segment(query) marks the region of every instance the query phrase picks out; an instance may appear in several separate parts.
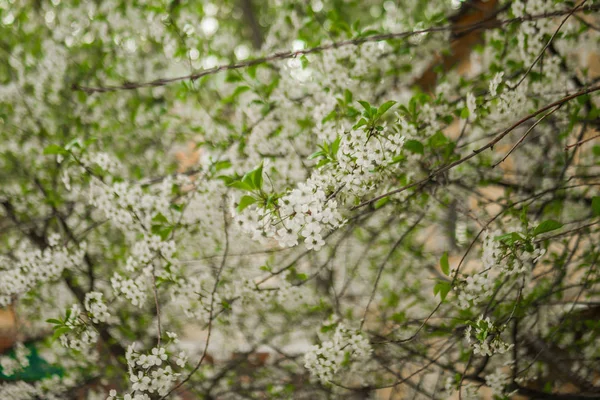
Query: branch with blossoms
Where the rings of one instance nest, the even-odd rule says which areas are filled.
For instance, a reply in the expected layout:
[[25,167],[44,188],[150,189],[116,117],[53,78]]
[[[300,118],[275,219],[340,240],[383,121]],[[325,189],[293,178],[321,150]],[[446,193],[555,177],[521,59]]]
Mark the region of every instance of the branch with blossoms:
[[90,87],[74,84],[72,89],[90,94],[95,93],[102,93],[123,90],[135,90],[147,87],[159,87],[181,81],[195,81],[203,77],[227,71],[245,68],[281,60],[292,59],[306,55],[317,53],[348,46],[359,46],[366,43],[405,39],[430,33],[453,31],[459,35],[464,35],[470,32],[485,29],[496,29],[504,25],[544,19],[564,15],[572,15],[576,12],[598,11],[599,6],[580,6],[571,9],[540,14],[529,15],[498,21],[491,22],[486,20],[467,25],[451,25],[393,33],[378,34],[325,44],[308,49],[292,51],[279,52],[263,57],[237,63],[217,66],[212,68],[185,76],[170,78],[165,78],[143,83],[129,82],[119,86],[112,86]]
[[600,214],[597,132],[599,83],[594,59],[599,42],[597,5],[588,2],[521,1],[403,2],[349,1],[342,8],[330,1],[299,2],[274,0],[252,3],[233,0],[202,4],[110,1],[94,4],[65,0],[36,5],[35,13],[25,4],[0,4],[0,34],[4,59],[0,61],[0,307],[9,307],[16,323],[1,340],[11,347],[0,355],[0,398],[107,398],[111,400],[273,398],[370,398],[509,397],[590,398],[598,393],[598,307]]

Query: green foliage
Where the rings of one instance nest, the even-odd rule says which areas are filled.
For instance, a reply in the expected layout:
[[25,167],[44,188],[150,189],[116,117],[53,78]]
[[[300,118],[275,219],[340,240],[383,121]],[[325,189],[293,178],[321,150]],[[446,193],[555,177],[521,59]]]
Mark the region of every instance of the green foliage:
[[600,196],[594,196],[592,199],[592,210],[595,216],[600,216]]
[[533,236],[535,236],[558,229],[559,229],[563,226],[560,222],[553,220],[548,220],[541,222],[533,231]]
[[433,290],[434,295],[440,294],[441,301],[444,301],[452,288],[450,282],[442,281],[435,283]]
[[366,101],[359,100],[358,103],[362,106],[364,110],[362,114],[363,117],[353,126],[353,129],[361,128],[365,131],[372,135],[374,131],[379,131],[383,130],[383,126],[379,125],[378,123],[381,117],[392,107],[397,103],[391,100],[384,103],[379,107],[372,106]]
[[418,141],[413,139],[408,139],[410,140],[405,141],[404,146],[405,149],[413,153],[423,155],[424,153],[424,147],[422,143]]
[[262,192],[263,176],[263,164],[261,163],[256,169],[250,171],[245,174],[240,178],[225,176],[220,176],[219,178],[224,181],[227,186],[237,189],[250,192],[260,193]]
[[450,268],[448,260],[448,253],[446,252],[444,252],[440,260],[440,264],[442,272],[446,275],[448,276],[450,272]]
[[339,149],[341,138],[339,135],[332,143],[323,142],[323,144],[318,146],[320,150],[312,154],[307,158],[310,160],[320,158],[319,163],[314,167],[319,168],[327,164],[337,162],[337,154]]
[[[575,11],[576,2],[548,1],[542,13],[526,2],[514,2],[505,8],[493,2],[266,1],[262,2],[61,1],[0,2],[0,87],[0,203],[0,302],[20,316],[20,334],[49,316],[47,338],[31,347],[33,367],[37,349],[52,352],[65,367],[56,373],[69,379],[40,384],[39,397],[61,398],[77,392],[79,383],[99,378],[102,388],[118,388],[118,399],[133,393],[131,377],[152,376],[154,366],[131,369],[124,357],[129,346],[143,354],[166,348],[175,386],[183,381],[192,395],[286,398],[374,395],[372,388],[394,385],[403,391],[411,388],[378,367],[379,360],[393,366],[409,362],[424,375],[434,372],[456,388],[483,384],[510,353],[483,355],[476,346],[504,341],[517,347],[517,380],[530,389],[529,372],[541,381],[538,397],[557,389],[548,383],[555,358],[583,380],[574,365],[592,366],[600,327],[591,311],[597,301],[599,198],[595,179],[600,150],[587,133],[598,125],[597,86],[586,64],[572,55],[597,43],[592,22],[599,5],[588,2]],[[357,360],[355,344],[343,343],[332,358],[333,377],[306,376],[302,359],[284,349],[295,342],[329,343],[340,327],[366,342],[364,359]],[[176,340],[166,339],[166,332],[187,332],[190,325],[209,328],[204,360],[199,367],[178,365]],[[499,22],[485,27],[476,46],[466,46],[456,24],[475,18],[479,7]],[[101,292],[112,317],[96,322],[89,310],[71,319],[72,304],[85,302],[89,292]],[[60,344],[92,331],[100,335],[85,351]],[[245,349],[264,344],[277,350],[265,364]],[[546,343],[547,350],[528,371],[526,355],[539,353],[530,343]],[[211,356],[217,339],[228,341],[226,361]],[[49,369],[34,376],[25,372],[1,380],[46,380]],[[453,396],[424,381],[416,389],[437,396]],[[478,55],[477,67],[465,74],[458,67]],[[440,247],[463,259],[452,271],[447,251],[440,255]],[[509,383],[499,398],[521,388]],[[464,377],[456,368],[471,365]],[[445,361],[430,363],[443,351]],[[506,155],[498,169],[490,167]]]

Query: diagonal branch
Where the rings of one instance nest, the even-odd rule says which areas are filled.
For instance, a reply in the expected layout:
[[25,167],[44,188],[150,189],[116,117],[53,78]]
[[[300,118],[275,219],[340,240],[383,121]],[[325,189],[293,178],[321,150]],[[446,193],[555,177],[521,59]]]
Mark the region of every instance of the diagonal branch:
[[[158,87],[181,81],[189,80],[194,81],[205,76],[211,75],[226,71],[241,69],[280,60],[295,58],[304,55],[322,52],[348,46],[359,46],[365,43],[404,39],[414,36],[435,32],[458,31],[462,34],[466,34],[471,31],[491,28],[489,21],[484,20],[476,23],[465,25],[457,25],[451,24],[417,30],[413,30],[393,33],[378,34],[329,43],[311,48],[294,51],[282,51],[266,56],[230,64],[217,66],[184,76],[169,78],[163,78],[147,82],[128,82],[122,85],[109,85],[97,87],[88,87],[75,84],[71,88],[76,91],[82,91],[90,94],[129,90],[135,90],[147,87]],[[493,27],[497,28],[505,25],[554,17],[574,13],[574,9],[568,9],[540,14],[530,15],[498,21]],[[581,7],[575,12],[592,11],[600,11],[600,5]]]
[[484,151],[490,149],[516,128],[530,119],[542,113],[565,103],[578,97],[600,90],[600,85],[599,85],[580,91],[556,101],[532,113],[521,119],[506,129],[485,145],[469,154],[432,172],[425,178],[410,184],[375,197],[369,200],[364,201],[350,209],[353,210],[364,207],[390,195],[397,194],[414,187],[422,186],[431,181],[437,176],[469,160]]

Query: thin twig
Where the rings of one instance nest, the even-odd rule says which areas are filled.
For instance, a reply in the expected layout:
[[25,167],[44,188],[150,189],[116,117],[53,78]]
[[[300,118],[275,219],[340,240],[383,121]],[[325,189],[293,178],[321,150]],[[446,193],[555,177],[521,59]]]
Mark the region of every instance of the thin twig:
[[404,240],[422,220],[425,214],[421,214],[419,217],[403,234],[395,243],[390,250],[387,255],[383,262],[380,264],[374,286],[364,312],[363,317],[360,324],[360,330],[362,330],[364,323],[365,323],[369,308],[374,298],[383,270],[393,254]]
[[180,382],[170,390],[167,394],[160,398],[160,400],[166,399],[171,394],[190,380],[192,376],[200,367],[208,354],[208,349],[211,337],[213,325],[214,315],[215,296],[225,264],[228,255],[229,247],[229,239],[228,228],[229,226],[227,214],[226,200],[224,197],[223,202],[223,215],[224,223],[225,245],[224,251],[220,266],[215,277],[215,283],[212,289],[209,314],[207,337],[201,358],[189,374]]
[[600,137],[600,134],[596,135],[587,139],[579,141],[573,144],[565,146],[565,150],[568,150],[574,147],[578,147],[585,143],[593,140]]
[[157,327],[158,331],[157,336],[157,347],[160,347],[162,334],[161,323],[160,307],[159,305],[157,289],[155,272],[153,266],[153,272],[152,276],[153,280],[153,291],[154,297],[157,316]]
[[562,103],[555,108],[547,113],[535,122],[525,133],[513,146],[500,161],[492,165],[492,168],[494,168],[506,160],[510,155],[525,139],[533,130],[540,123],[546,118],[552,114],[560,108],[565,103]]

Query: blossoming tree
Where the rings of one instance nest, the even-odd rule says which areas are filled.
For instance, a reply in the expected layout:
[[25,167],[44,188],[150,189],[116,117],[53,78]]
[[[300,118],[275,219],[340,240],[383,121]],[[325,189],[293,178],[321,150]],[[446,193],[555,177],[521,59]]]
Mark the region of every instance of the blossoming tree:
[[212,3],[174,0],[35,1],[0,0],[0,305],[14,324],[4,336],[0,367],[0,399],[264,399],[508,397],[517,394],[533,398],[564,399],[600,397],[599,188],[599,96],[600,5],[597,1],[529,0],[378,1],[374,0],[225,0]]

